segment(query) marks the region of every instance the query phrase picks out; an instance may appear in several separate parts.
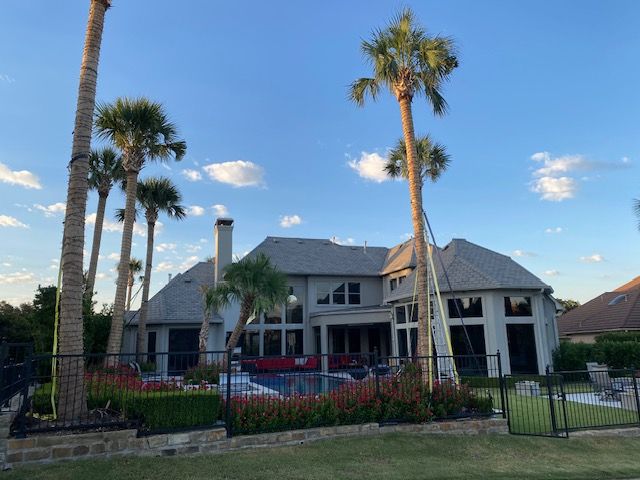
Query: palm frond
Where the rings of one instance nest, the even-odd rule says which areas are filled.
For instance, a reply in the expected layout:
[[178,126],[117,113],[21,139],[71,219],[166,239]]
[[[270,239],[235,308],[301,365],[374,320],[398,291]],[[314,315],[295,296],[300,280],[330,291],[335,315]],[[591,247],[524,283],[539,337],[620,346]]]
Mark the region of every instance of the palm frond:
[[364,106],[367,95],[370,95],[373,100],[375,101],[378,95],[380,87],[378,82],[372,78],[361,78],[352,83],[349,92],[349,99],[357,105],[360,106]]
[[[416,148],[418,163],[422,184],[426,178],[434,182],[438,180],[450,164],[450,157],[443,145],[438,143],[434,143],[428,135],[415,138]],[[389,152],[385,166],[385,170],[392,178],[402,177],[408,180],[408,168],[405,143],[403,139],[400,139],[394,148]]]

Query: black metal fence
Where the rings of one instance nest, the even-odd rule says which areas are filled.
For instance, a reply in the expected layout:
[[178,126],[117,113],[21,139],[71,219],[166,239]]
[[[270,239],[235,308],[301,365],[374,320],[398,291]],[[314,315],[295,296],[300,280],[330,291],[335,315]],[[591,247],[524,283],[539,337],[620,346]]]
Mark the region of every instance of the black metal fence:
[[318,426],[372,422],[422,422],[448,418],[505,414],[499,355],[412,358],[404,357],[380,357],[377,353],[248,357],[218,351],[201,354],[197,352],[69,356],[31,355],[22,364],[21,407],[12,427],[13,434],[22,437],[32,433],[65,430],[137,428],[141,434],[155,433],[225,425],[228,435],[266,432]]
[[603,367],[594,370],[550,372],[548,368],[545,375],[505,375],[505,391],[509,416],[509,430],[514,434],[568,437],[571,431],[604,428],[615,428],[640,425],[640,399],[638,393],[638,380],[634,369],[610,369]]
[[7,410],[11,410],[17,408],[17,402],[11,402],[11,399],[23,388],[24,360],[33,353],[33,345],[29,343],[12,343],[2,342],[0,345],[0,408]]

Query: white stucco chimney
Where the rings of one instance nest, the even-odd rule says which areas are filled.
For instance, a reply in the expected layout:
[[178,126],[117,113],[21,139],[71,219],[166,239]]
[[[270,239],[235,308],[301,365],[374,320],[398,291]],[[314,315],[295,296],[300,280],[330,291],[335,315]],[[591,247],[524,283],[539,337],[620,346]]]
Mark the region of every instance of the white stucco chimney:
[[222,280],[223,270],[228,264],[232,263],[232,236],[234,220],[230,218],[217,218],[214,227],[215,253],[214,266],[214,278],[215,284]]

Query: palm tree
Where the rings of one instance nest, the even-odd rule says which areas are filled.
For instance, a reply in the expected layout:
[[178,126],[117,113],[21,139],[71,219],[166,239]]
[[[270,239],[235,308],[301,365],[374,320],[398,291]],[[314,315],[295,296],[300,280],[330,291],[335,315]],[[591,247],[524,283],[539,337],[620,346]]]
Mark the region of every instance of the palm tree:
[[135,278],[138,273],[142,271],[142,260],[132,257],[131,257],[129,261],[128,275],[127,282],[127,294],[126,311],[130,311],[132,291],[135,282]]
[[102,230],[107,199],[114,182],[122,180],[124,174],[120,157],[116,151],[108,146],[99,150],[92,150],[89,160],[89,188],[98,192],[98,203],[93,238],[93,242],[87,278],[86,294],[89,299],[93,296],[101,239]]
[[638,228],[640,231],[640,199],[635,199],[633,203],[633,207],[636,217],[637,215],[638,221]]
[[[178,203],[183,199],[177,188],[170,179],[162,177],[149,177],[138,183],[137,190],[137,202],[144,211],[147,224],[147,243],[146,260],[144,272],[140,313],[138,321],[136,353],[145,353],[147,348],[146,321],[148,313],[148,303],[153,257],[155,226],[160,212],[165,213],[168,217],[180,220],[186,217],[186,208]],[[119,220],[124,220],[125,212],[120,211]]]
[[206,354],[208,343],[209,325],[212,314],[216,312],[220,308],[222,303],[219,290],[207,285],[202,285],[201,290],[203,298],[203,317],[199,337],[199,365],[206,366]]
[[458,64],[453,42],[450,38],[428,35],[418,24],[411,9],[405,9],[384,28],[374,31],[371,40],[361,42],[362,53],[373,68],[373,78],[359,78],[351,85],[349,95],[351,100],[362,107],[368,94],[375,100],[384,86],[395,96],[399,104],[406,152],[407,169],[417,261],[419,326],[418,331],[418,355],[428,355],[431,351],[431,336],[428,328],[427,317],[428,308],[426,240],[422,213],[421,178],[413,125],[412,102],[415,96],[424,95],[436,116],[445,115],[448,106],[441,92],[443,84]]
[[[433,142],[429,136],[427,135],[416,138],[416,151],[419,168],[421,189],[427,179],[435,183],[448,167],[450,162],[450,157],[443,145]],[[389,152],[385,170],[390,177],[395,178],[401,177],[408,180],[408,168],[405,143],[403,139],[399,139],[395,147]]]
[[[227,351],[236,347],[239,339],[248,320],[252,316],[258,316],[263,312],[267,312],[279,305],[286,303],[289,292],[287,285],[287,277],[272,264],[267,256],[261,253],[253,257],[245,257],[240,261],[228,265],[224,271],[223,280],[205,296],[205,308],[211,308],[219,309],[227,307],[232,301],[240,304],[240,312],[238,320],[234,329],[228,340],[226,347]],[[226,353],[223,361],[226,366]],[[206,338],[204,342],[206,349]]]
[[121,348],[128,270],[134,222],[138,174],[147,161],[159,160],[166,161],[173,157],[180,161],[186,152],[186,142],[178,139],[176,126],[169,121],[162,105],[144,98],[131,99],[127,98],[119,98],[114,103],[98,105],[96,115],[95,126],[98,137],[111,141],[122,153],[123,168],[126,174],[126,198],[121,249],[112,321],[107,348],[107,353],[118,353]]
[[[88,187],[88,169],[92,128],[92,118],[95,102],[98,66],[105,14],[110,5],[110,0],[91,0],[80,73],[79,88],[73,134],[73,139],[65,216],[61,267],[63,272],[60,305],[61,312],[59,326],[59,353],[65,355],[83,354],[83,294],[84,290],[83,259],[85,219]],[[78,418],[86,412],[86,398],[84,386],[84,363],[72,357],[62,357],[59,367],[60,389],[58,397],[58,412],[61,419],[68,420]]]

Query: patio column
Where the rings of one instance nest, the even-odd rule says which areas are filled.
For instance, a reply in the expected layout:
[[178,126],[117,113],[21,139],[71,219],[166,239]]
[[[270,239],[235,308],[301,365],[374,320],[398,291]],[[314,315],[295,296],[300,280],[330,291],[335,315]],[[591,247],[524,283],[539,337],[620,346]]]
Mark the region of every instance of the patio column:
[[321,351],[322,357],[321,361],[322,363],[322,370],[324,374],[328,372],[328,341],[328,326],[323,323],[320,326]]

